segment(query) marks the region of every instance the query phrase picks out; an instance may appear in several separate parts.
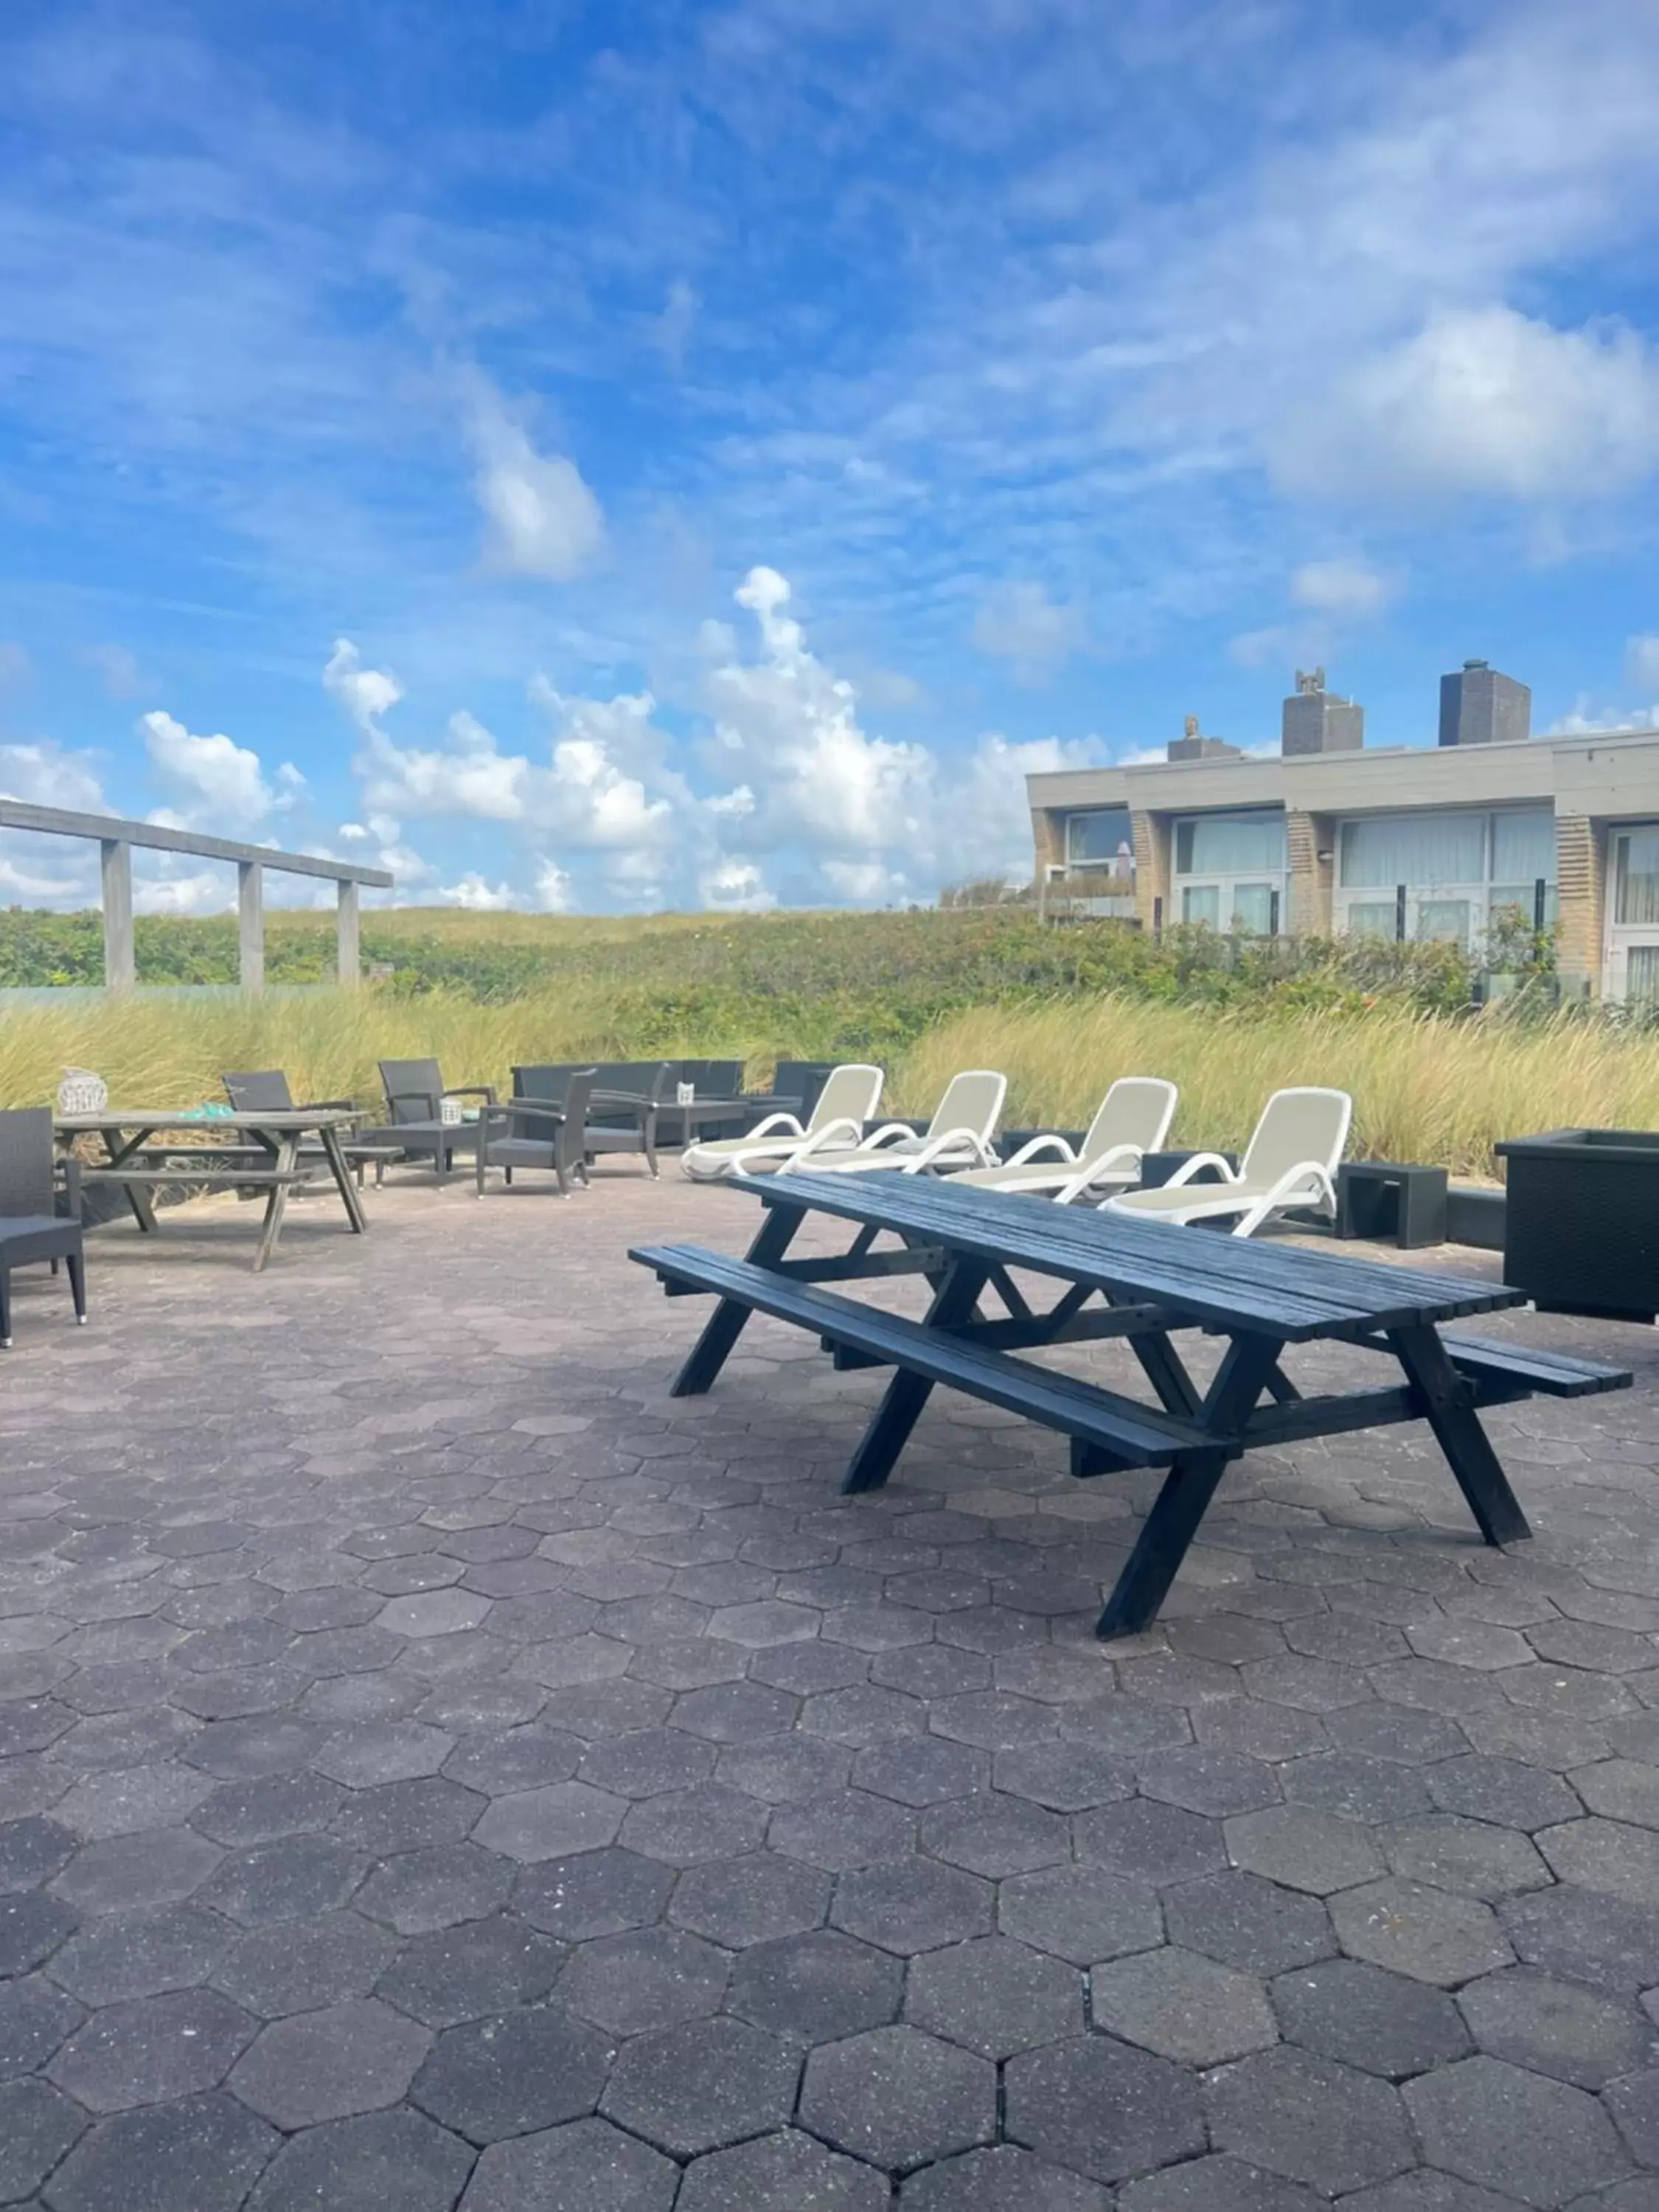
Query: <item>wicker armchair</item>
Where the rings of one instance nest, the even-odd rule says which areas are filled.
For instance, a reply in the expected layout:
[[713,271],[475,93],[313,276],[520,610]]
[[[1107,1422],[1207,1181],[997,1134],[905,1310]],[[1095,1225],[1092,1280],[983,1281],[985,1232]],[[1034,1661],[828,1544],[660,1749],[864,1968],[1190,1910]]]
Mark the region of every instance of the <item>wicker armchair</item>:
[[83,1248],[77,1168],[72,1160],[65,1164],[68,1214],[58,1212],[52,1112],[47,1108],[0,1111],[0,1349],[11,1347],[11,1273],[15,1267],[40,1262],[64,1263],[78,1323],[87,1319]]

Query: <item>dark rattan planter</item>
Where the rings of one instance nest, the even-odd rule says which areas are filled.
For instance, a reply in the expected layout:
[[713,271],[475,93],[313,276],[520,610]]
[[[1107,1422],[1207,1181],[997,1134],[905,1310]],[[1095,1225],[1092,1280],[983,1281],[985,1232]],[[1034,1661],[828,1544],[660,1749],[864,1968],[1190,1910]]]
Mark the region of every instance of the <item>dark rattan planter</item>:
[[1570,1128],[1499,1143],[1494,1149],[1507,1163],[1504,1277],[1545,1310],[1651,1322],[1659,1310],[1659,1132]]

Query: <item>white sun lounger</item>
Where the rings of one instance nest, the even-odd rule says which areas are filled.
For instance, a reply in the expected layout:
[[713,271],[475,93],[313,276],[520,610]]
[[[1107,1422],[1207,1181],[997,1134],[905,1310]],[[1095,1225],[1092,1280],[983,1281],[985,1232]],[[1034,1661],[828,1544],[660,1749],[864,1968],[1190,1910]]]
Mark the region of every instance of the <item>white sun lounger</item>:
[[[1218,1154],[1200,1154],[1184,1164],[1168,1185],[1110,1196],[1103,1204],[1113,1212],[1182,1224],[1237,1215],[1231,1234],[1248,1237],[1271,1218],[1287,1210],[1314,1209],[1334,1219],[1335,1212],[1334,1174],[1346,1146],[1353,1109],[1350,1094],[1334,1089],[1308,1087],[1281,1090],[1269,1097],[1237,1175]],[[1220,1170],[1223,1182],[1198,1183],[1191,1179],[1206,1166]]]
[[769,1115],[740,1137],[702,1142],[687,1147],[681,1156],[681,1171],[695,1181],[713,1181],[739,1173],[767,1172],[786,1163],[810,1166],[815,1149],[847,1152],[860,1146],[864,1123],[875,1116],[884,1084],[884,1070],[873,1065],[849,1064],[836,1067],[826,1079],[809,1120],[804,1126],[795,1115],[783,1111]]
[[1124,1078],[1113,1082],[1076,1152],[1057,1133],[1033,1137],[1001,1165],[963,1171],[952,1179],[967,1186],[1034,1195],[1051,1195],[1058,1203],[1069,1203],[1086,1195],[1100,1196],[1138,1181],[1143,1154],[1160,1149],[1167,1137],[1178,1097],[1176,1085],[1160,1079]]
[[952,1077],[924,1133],[919,1135],[906,1123],[890,1123],[876,1131],[854,1150],[794,1156],[785,1166],[804,1171],[863,1172],[870,1171],[939,1172],[995,1164],[994,1138],[1006,1091],[1006,1077],[992,1071],[969,1071]]

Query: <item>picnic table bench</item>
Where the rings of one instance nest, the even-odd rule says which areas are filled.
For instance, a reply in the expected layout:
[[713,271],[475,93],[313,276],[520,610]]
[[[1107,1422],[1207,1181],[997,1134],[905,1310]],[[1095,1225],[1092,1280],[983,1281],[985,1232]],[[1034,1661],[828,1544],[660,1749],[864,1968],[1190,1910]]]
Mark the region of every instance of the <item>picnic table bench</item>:
[[[654,1272],[670,1295],[712,1294],[719,1301],[672,1387],[677,1396],[710,1389],[754,1311],[815,1333],[842,1366],[889,1365],[896,1370],[851,1461],[842,1486],[856,1492],[885,1482],[933,1388],[942,1384],[1035,1420],[1068,1437],[1073,1474],[1085,1478],[1139,1467],[1167,1468],[1164,1485],[1097,1625],[1103,1638],[1139,1632],[1156,1615],[1228,1463],[1247,1451],[1411,1419],[1427,1419],[1486,1541],[1506,1544],[1531,1533],[1478,1414],[1536,1394],[1576,1397],[1630,1386],[1627,1370],[1443,1329],[1444,1323],[1524,1304],[1525,1295],[1507,1285],[1237,1238],[919,1177],[799,1175],[730,1180],[761,1200],[764,1217],[744,1258],[684,1244],[635,1248],[629,1256]],[[1404,1378],[1397,1383],[1304,1396],[1282,1364],[1287,1347],[1332,1340],[1393,1358]],[[1157,1404],[1017,1355],[1069,1344],[1117,1339],[1133,1353]],[[933,1294],[921,1318],[891,1313],[827,1286],[908,1274],[923,1276]],[[795,1233],[812,1212],[855,1225],[848,1249],[834,1255],[792,1255]],[[1226,1339],[1226,1350],[1207,1384],[1194,1377],[1172,1340],[1189,1329]],[[1049,1305],[1032,1304],[1013,1271],[1060,1285]],[[1001,1314],[982,1310],[994,1292]]]
[[[343,1133],[353,1128],[360,1117],[353,1111],[308,1108],[220,1112],[205,1120],[176,1109],[116,1109],[54,1117],[53,1133],[59,1152],[70,1154],[77,1137],[97,1137],[104,1157],[80,1164],[82,1183],[119,1185],[143,1234],[154,1234],[158,1227],[149,1193],[155,1188],[233,1188],[265,1194],[265,1206],[252,1271],[262,1272],[276,1248],[291,1188],[328,1179],[334,1182],[352,1233],[364,1233],[368,1224],[343,1146]],[[188,1146],[158,1146],[158,1136],[187,1134],[194,1141]],[[316,1157],[302,1160],[301,1146],[307,1137],[315,1140]]]

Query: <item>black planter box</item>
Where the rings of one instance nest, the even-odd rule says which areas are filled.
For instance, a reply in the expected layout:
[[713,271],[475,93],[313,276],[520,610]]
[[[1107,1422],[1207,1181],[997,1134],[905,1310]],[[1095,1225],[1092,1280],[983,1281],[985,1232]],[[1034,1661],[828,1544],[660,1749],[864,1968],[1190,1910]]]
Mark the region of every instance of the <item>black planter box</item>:
[[1528,1294],[1540,1310],[1652,1322],[1659,1309],[1659,1132],[1569,1128],[1498,1143],[1494,1151],[1506,1161],[1504,1279]]

